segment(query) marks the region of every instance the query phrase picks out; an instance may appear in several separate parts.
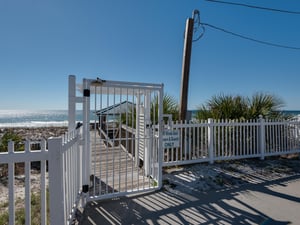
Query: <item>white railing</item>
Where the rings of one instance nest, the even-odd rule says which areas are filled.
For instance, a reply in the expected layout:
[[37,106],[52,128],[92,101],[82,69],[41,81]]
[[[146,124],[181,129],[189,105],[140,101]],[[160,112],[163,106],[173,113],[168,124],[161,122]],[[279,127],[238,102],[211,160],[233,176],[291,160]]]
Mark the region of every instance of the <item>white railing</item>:
[[[31,150],[32,143],[29,140],[25,142],[25,151],[15,151],[15,142],[9,142],[8,147],[8,152],[0,152],[0,165],[7,165],[8,169],[8,193],[0,193],[2,195],[8,196],[8,202],[9,224],[14,225],[16,218],[16,204],[21,201],[23,196],[16,198],[16,178],[20,175],[15,175],[15,165],[20,163],[24,164],[24,174],[21,175],[25,178],[24,186],[25,190],[24,195],[24,206],[17,206],[25,209],[25,224],[30,225],[37,215],[32,215],[32,195],[40,195],[40,220],[38,224],[47,225],[50,217],[50,224],[71,224],[80,195],[81,189],[81,153],[79,145],[79,133],[75,131],[58,138],[52,138],[48,139],[48,143],[44,140],[40,142],[40,148],[37,150]],[[32,162],[40,162],[40,184],[37,193],[32,192]],[[50,207],[47,201],[47,194],[49,188],[49,195]],[[49,185],[47,181],[47,175],[49,175]],[[50,215],[46,215],[49,207]],[[47,160],[48,162],[48,173],[47,170]],[[35,141],[35,146],[38,146]]]
[[79,137],[76,129],[75,131],[64,135],[63,137],[48,139],[49,153],[49,177],[50,211],[50,218],[51,224],[72,224],[72,219],[74,218],[78,203],[79,204],[82,185],[82,153]]
[[174,130],[179,130],[181,143],[179,147],[175,148],[168,148],[164,149],[163,166],[180,165],[202,162],[208,162],[212,163],[216,160],[223,160],[247,158],[259,157],[262,159],[267,156],[287,154],[296,153],[300,152],[300,121],[274,121],[261,119],[257,120],[243,121],[237,121],[221,120],[215,121],[211,119],[207,121],[203,121],[199,123],[192,122],[178,123],[180,122],[172,123],[170,127]]

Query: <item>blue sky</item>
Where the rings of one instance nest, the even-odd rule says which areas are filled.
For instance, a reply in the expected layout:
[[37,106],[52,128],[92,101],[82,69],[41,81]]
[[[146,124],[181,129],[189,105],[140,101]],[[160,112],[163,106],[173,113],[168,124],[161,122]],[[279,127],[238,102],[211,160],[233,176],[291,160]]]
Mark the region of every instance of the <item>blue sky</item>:
[[[192,10],[199,9],[201,22],[211,24],[233,32],[261,40],[286,45],[300,47],[300,15],[275,12],[209,2],[202,0],[147,0],[109,0],[70,1],[46,0],[42,1],[32,0],[0,0],[0,25],[1,29],[0,46],[0,109],[67,109],[68,75],[75,74],[79,83],[85,77],[112,80],[158,83],[165,83],[165,92],[179,100],[184,32],[186,19],[192,16]],[[226,94],[250,96],[256,92],[262,92],[276,95],[285,102],[285,109],[300,109],[300,51],[273,47],[251,42],[207,27],[204,36],[198,41],[193,43],[189,91],[189,109],[193,109],[209,100],[213,95]],[[231,0],[249,4],[294,11],[300,11],[300,0],[247,0],[243,1]]]

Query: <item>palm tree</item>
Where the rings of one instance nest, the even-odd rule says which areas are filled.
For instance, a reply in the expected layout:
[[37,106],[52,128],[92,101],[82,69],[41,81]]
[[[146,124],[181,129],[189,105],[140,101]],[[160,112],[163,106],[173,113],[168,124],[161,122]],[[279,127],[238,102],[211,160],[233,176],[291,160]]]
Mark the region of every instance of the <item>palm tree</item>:
[[282,118],[283,116],[281,112],[280,113],[280,108],[284,105],[283,101],[277,97],[273,95],[260,93],[255,93],[250,100],[249,98],[248,101],[248,113],[247,117],[250,118],[257,118],[261,115],[264,117],[273,118],[271,119]]
[[[165,94],[163,97],[163,114],[171,114],[172,116],[172,120],[175,121],[179,119],[179,108],[177,100],[175,98],[168,94]],[[154,118],[154,114],[153,114],[154,112],[156,116],[158,113],[158,96],[156,96],[151,103],[151,118]]]
[[261,114],[263,117],[274,118],[283,118],[283,116],[279,110],[283,105],[283,101],[279,98],[273,95],[261,93],[255,93],[251,98],[247,98],[239,95],[235,96],[222,94],[215,96],[204,105],[200,106],[196,114],[196,119],[201,120],[210,118],[217,119],[238,119],[242,120],[249,119],[257,119]]

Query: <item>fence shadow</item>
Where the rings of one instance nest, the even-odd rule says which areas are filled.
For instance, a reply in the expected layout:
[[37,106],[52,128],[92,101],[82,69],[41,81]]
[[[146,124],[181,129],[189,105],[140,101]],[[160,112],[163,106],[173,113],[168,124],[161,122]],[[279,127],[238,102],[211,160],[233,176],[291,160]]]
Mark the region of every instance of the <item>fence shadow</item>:
[[[281,204],[289,204],[294,205],[300,203],[300,195],[293,195],[292,191],[286,192],[281,190],[292,184],[300,184],[300,174],[288,177],[279,179],[258,184],[247,184],[238,188],[220,191],[211,191],[206,193],[195,190],[189,190],[188,187],[178,190],[163,190],[146,194],[117,198],[109,200],[88,202],[80,219],[79,224],[83,225],[92,224],[264,224],[281,225],[290,224],[291,220],[278,220],[279,215],[272,219],[273,212],[267,213],[275,207],[290,207]],[[266,204],[270,203],[270,209],[260,210],[257,204],[262,202]],[[296,210],[300,211],[300,205]]]

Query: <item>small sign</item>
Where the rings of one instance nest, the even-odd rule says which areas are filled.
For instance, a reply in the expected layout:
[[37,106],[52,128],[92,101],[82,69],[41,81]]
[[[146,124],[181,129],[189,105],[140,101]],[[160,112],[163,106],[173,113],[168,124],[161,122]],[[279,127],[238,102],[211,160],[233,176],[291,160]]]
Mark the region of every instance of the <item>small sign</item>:
[[180,138],[179,131],[180,130],[164,130],[163,133],[163,148],[175,148],[180,146],[179,143]]

